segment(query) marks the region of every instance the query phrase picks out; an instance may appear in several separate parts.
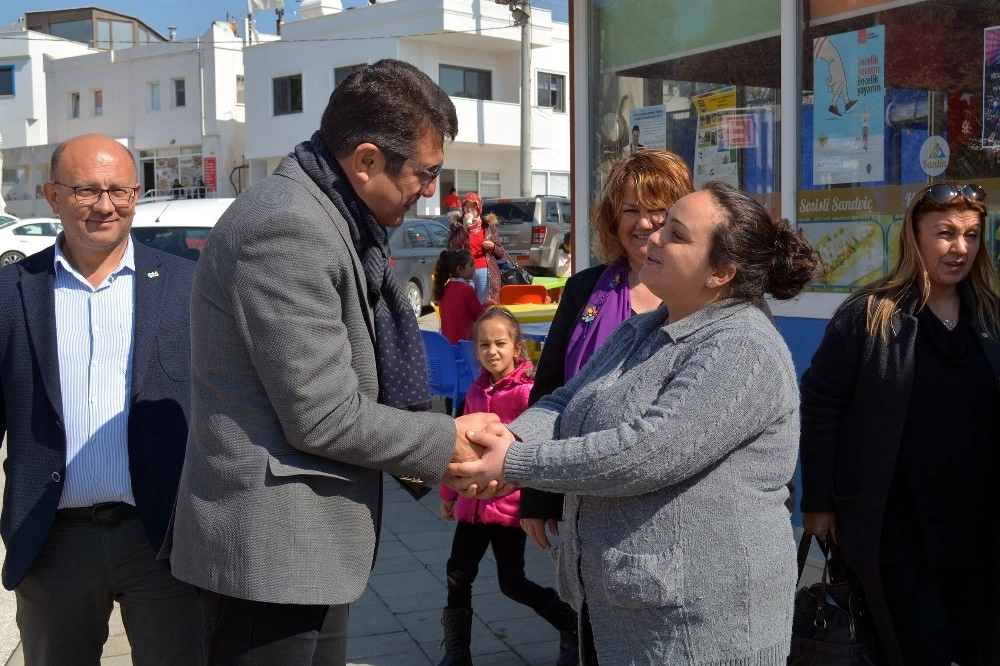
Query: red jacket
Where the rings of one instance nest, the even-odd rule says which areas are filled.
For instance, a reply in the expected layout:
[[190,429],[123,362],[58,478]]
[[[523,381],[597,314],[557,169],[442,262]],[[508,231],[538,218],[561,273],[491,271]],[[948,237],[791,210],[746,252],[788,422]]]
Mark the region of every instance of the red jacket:
[[471,340],[471,329],[473,324],[485,310],[486,306],[479,301],[475,288],[463,280],[459,279],[451,279],[445,286],[439,302],[439,312],[441,323],[441,332],[454,346],[462,339]]
[[[514,372],[490,386],[491,378],[487,371],[483,370],[467,391],[464,413],[490,412],[498,415],[502,423],[508,424],[527,409],[529,393],[533,385],[533,379],[526,375],[533,365],[528,361],[523,361],[516,365]],[[516,490],[507,496],[486,500],[471,499],[459,496],[457,492],[442,484],[439,489],[439,496],[444,499],[457,499],[454,511],[455,518],[464,522],[498,524],[513,527],[520,527],[518,513],[520,491]]]

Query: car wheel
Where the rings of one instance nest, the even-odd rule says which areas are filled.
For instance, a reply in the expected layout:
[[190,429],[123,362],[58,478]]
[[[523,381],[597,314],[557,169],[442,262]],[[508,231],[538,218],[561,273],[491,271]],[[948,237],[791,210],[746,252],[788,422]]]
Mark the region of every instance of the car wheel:
[[14,263],[21,260],[25,258],[25,255],[19,252],[15,251],[9,251],[0,255],[0,265],[6,265]]
[[405,286],[405,294],[407,299],[414,311],[416,317],[421,317],[423,303],[422,298],[422,294],[419,286],[414,281],[408,281]]

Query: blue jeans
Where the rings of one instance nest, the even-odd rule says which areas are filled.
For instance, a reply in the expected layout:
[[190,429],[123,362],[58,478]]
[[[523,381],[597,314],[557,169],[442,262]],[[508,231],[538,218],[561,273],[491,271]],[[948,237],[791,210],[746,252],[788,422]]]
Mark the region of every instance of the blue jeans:
[[487,266],[482,268],[476,268],[474,271],[473,280],[473,284],[476,290],[480,302],[485,302],[489,296],[489,285],[488,270]]

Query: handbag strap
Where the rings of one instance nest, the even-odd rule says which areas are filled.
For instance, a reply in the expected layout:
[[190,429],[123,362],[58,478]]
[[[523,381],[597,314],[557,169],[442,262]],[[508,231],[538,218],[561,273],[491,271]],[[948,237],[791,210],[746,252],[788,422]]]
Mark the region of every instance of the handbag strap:
[[510,256],[504,247],[501,244],[500,248],[507,262],[508,263],[515,268],[520,268],[519,264],[514,260]]
[[800,584],[810,549],[813,537],[810,533],[804,533],[800,539],[798,546],[797,556],[798,572],[797,580],[798,580]]

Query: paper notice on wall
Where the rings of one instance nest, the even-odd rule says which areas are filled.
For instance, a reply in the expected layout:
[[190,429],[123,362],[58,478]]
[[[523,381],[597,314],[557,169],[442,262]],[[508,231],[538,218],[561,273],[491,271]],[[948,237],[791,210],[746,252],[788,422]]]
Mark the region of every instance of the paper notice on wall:
[[735,85],[696,95],[692,98],[698,113],[697,135],[693,162],[694,184],[696,188],[711,180],[720,180],[739,188],[739,179],[736,147],[732,145],[727,118],[736,117],[733,113],[737,99]]
[[666,111],[664,105],[654,105],[630,110],[629,116],[630,140],[624,154],[629,155],[642,148],[666,150]]

